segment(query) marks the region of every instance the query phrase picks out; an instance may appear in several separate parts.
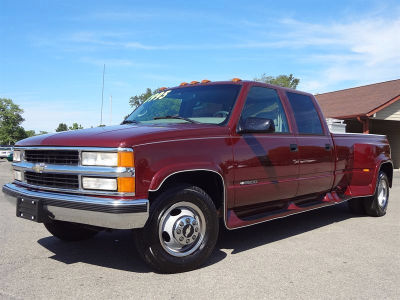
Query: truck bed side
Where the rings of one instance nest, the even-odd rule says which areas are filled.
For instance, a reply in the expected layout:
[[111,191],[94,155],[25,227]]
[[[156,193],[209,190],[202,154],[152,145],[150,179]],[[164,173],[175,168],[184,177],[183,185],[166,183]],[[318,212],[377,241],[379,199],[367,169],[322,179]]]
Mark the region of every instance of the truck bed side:
[[385,135],[359,134],[332,134],[335,147],[335,174],[334,189],[348,197],[356,197],[369,196],[374,194],[377,177],[381,168],[387,166],[389,180],[391,186],[392,176],[392,167],[390,157],[390,147],[387,139]]

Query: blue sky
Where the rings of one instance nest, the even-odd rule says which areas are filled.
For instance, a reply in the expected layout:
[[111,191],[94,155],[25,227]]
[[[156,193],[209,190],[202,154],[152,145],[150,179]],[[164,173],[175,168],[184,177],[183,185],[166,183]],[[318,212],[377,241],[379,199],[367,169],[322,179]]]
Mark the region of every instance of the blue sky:
[[395,1],[151,1],[17,1],[0,0],[0,97],[11,98],[24,109],[24,129],[54,131],[60,121],[69,124],[76,121],[85,127],[96,126],[100,123],[101,89],[103,64],[106,63],[104,98],[104,124],[110,124],[110,95],[113,99],[112,124],[118,123],[130,112],[129,97],[144,92],[146,87],[177,86],[180,82],[205,79],[224,80],[233,78],[252,79],[262,74],[275,75],[292,73],[301,80],[298,89],[314,93],[319,93],[361,85],[400,78],[400,3]]

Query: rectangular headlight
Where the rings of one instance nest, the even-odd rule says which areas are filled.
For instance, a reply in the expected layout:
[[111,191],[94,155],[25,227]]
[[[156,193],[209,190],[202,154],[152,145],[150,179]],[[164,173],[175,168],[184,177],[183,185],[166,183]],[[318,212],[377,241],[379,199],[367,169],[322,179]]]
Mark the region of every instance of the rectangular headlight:
[[96,190],[98,190],[117,191],[117,179],[111,178],[104,178],[86,177],[82,177],[82,185],[83,189]]
[[13,171],[14,175],[14,180],[22,181],[22,172],[20,171],[15,170]]
[[22,157],[22,152],[18,150],[15,150],[13,153],[13,161],[16,162],[20,162]]
[[82,152],[82,165],[89,166],[108,166],[113,167],[118,165],[118,153],[96,152]]

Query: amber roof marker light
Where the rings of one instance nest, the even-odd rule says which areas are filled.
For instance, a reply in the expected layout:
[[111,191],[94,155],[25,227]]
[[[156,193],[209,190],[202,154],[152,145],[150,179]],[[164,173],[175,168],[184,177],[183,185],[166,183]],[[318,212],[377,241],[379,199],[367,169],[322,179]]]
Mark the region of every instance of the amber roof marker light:
[[181,85],[179,86],[185,86],[189,84],[187,82],[183,82],[179,84]]
[[197,81],[191,81],[190,84],[192,85],[200,83]]
[[230,81],[237,82],[243,81],[239,78],[234,78]]
[[201,84],[203,84],[211,82],[211,81],[207,79],[203,79],[201,82]]

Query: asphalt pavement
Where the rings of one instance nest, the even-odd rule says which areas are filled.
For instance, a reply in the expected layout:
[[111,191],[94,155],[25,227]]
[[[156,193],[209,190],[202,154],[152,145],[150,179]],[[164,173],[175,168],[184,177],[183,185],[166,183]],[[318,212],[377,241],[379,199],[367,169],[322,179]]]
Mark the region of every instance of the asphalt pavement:
[[[15,217],[15,207],[5,200],[0,191],[0,299],[41,299],[86,298],[109,299],[115,298],[178,299],[253,299],[264,298],[319,299],[323,298],[400,299],[400,175],[396,172],[395,185],[391,190],[388,212],[385,217],[377,218],[352,215],[344,204],[313,211],[234,231],[221,230],[217,246],[208,264],[200,269],[181,274],[163,275],[155,273],[140,260],[134,246],[129,229],[101,233],[90,241],[65,243],[51,236],[42,225]],[[0,159],[0,186],[11,180],[11,163]]]

